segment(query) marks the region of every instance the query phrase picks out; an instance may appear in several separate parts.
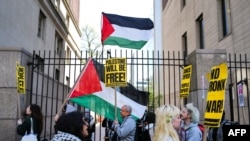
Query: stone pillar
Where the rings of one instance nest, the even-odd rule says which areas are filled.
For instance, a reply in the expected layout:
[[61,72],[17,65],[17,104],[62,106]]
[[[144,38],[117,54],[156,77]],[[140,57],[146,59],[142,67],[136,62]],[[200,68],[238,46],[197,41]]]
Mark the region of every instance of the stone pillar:
[[[0,77],[1,75],[0,84],[0,104],[1,102],[0,111],[0,124],[1,140],[4,140],[13,141],[20,137],[16,134],[17,120],[19,117],[19,113],[24,110],[27,105],[27,97],[29,92],[28,90],[28,86],[30,85],[27,80],[30,75],[30,71],[29,73],[28,70],[27,62],[32,61],[31,59],[32,55],[25,50],[24,49],[7,47],[6,48],[2,47],[0,47]],[[16,62],[25,67],[26,74],[26,93],[28,94],[19,94],[17,93],[16,72]],[[18,110],[18,98],[20,101],[20,112]]]
[[207,78],[206,77],[207,73],[210,73],[212,67],[216,65],[218,65],[227,61],[226,50],[216,49],[197,49],[191,53],[187,58],[186,61],[187,61],[186,65],[192,65],[192,74],[190,86],[190,93],[188,97],[187,98],[187,103],[192,102],[195,106],[199,108],[200,112],[200,120],[203,121],[204,117],[206,103],[206,99],[208,87],[209,83]]

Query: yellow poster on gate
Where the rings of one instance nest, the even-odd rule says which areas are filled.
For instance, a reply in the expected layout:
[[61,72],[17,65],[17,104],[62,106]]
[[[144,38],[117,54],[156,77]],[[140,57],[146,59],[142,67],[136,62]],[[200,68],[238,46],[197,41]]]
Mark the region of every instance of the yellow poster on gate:
[[123,87],[127,86],[127,65],[126,58],[110,58],[112,59],[107,59],[105,65],[105,86],[108,87],[114,87],[118,86]]
[[223,112],[224,108],[225,96],[226,83],[227,81],[228,71],[227,64],[225,63],[223,63],[217,66],[213,66],[210,73],[209,78],[209,83],[207,96],[205,113],[204,118],[204,125],[208,126],[209,127],[218,127],[220,126],[220,122]]
[[187,65],[189,66],[184,67],[182,78],[180,92],[180,96],[181,98],[185,98],[189,95],[190,87],[190,83],[192,71],[192,65]]
[[16,64],[16,74],[17,88],[17,92],[21,94],[25,94],[26,93],[25,80],[25,67],[19,65],[18,61]]

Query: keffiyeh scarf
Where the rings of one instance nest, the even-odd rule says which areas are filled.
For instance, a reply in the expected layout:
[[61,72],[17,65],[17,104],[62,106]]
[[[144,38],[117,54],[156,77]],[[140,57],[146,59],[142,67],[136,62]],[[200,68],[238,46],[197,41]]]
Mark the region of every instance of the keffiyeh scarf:
[[58,132],[58,133],[54,135],[54,136],[51,141],[81,141],[79,138],[71,134],[59,131]]

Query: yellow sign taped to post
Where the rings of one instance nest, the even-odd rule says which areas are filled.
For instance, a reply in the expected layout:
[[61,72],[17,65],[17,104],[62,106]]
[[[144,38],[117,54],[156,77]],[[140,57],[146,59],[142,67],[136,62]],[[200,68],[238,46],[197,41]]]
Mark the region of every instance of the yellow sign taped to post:
[[187,65],[189,66],[184,67],[182,78],[180,92],[180,96],[181,98],[185,98],[189,95],[190,87],[190,83],[192,71],[192,65]]
[[17,92],[21,94],[25,94],[26,92],[26,90],[25,87],[26,89],[25,84],[25,67],[19,65],[19,63],[16,63],[16,74],[17,88]]
[[204,118],[204,125],[206,125],[209,127],[219,127],[221,119],[224,109],[225,94],[226,84],[228,73],[228,71],[227,64],[225,63],[220,64],[220,65],[212,67],[211,72],[209,76],[209,84],[206,103],[206,108]]
[[126,71],[127,67],[126,58],[111,58],[106,60],[105,69],[105,83],[106,87],[114,87],[118,86],[123,87],[127,86],[127,75]]

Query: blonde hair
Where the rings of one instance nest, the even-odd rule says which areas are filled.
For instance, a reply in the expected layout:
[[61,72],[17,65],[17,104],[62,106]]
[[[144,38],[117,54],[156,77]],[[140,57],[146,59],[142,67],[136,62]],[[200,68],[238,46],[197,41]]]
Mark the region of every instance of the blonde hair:
[[154,141],[162,141],[167,140],[168,136],[169,137],[173,139],[173,141],[179,141],[179,137],[177,132],[174,128],[171,121],[172,121],[172,119],[177,117],[180,113],[180,109],[177,107],[173,105],[164,105],[162,106],[157,108],[155,111],[156,116],[155,129],[153,140]]

